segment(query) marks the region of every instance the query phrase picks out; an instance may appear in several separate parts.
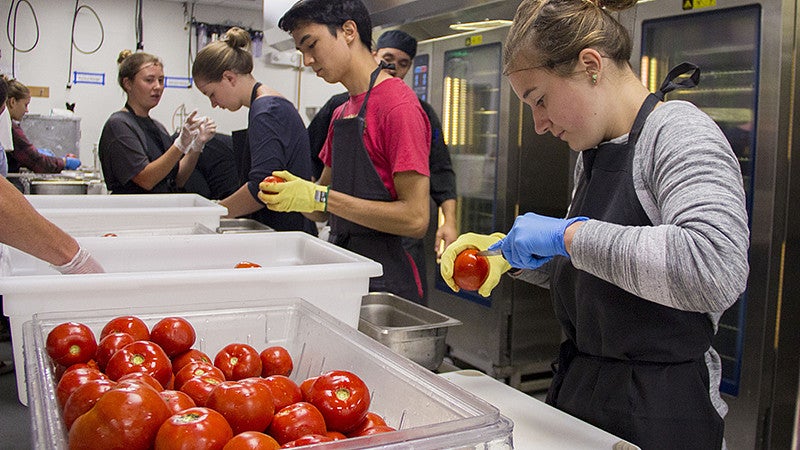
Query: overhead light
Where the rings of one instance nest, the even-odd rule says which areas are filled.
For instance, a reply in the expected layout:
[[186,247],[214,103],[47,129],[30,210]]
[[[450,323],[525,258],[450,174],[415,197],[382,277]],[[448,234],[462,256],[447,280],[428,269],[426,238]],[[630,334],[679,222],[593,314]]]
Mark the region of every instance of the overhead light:
[[485,19],[487,20],[472,22],[456,23],[449,25],[449,28],[456,31],[478,31],[492,29],[511,25],[513,21],[502,19]]

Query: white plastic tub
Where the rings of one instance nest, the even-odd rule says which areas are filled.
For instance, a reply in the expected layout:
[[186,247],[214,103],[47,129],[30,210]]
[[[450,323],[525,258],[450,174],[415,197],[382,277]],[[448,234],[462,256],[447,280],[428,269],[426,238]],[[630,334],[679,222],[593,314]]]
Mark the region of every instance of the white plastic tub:
[[[278,299],[235,305],[195,305],[189,313],[185,307],[166,306],[108,311],[81,311],[72,313],[40,314],[25,324],[26,369],[29,374],[30,407],[34,448],[53,450],[67,449],[67,443],[63,423],[55,397],[53,366],[44,348],[47,332],[63,321],[78,321],[90,326],[97,334],[109,319],[124,314],[135,314],[151,326],[163,317],[179,315],[187,319],[196,328],[198,339],[195,347],[212,356],[225,345],[234,342],[246,343],[258,349],[273,345],[285,346],[294,360],[294,370],[290,376],[296,383],[330,370],[350,370],[364,380],[371,392],[370,410],[382,416],[388,424],[399,431],[315,445],[314,448],[356,449],[369,448],[398,449],[512,449],[512,423],[492,405],[399,355],[300,299]],[[170,297],[159,297],[162,306]]]
[[[15,362],[22,362],[21,326],[38,312],[75,311],[140,306],[157,306],[167,302],[175,306],[213,302],[292,297],[303,298],[353,328],[357,328],[362,296],[368,292],[369,278],[383,274],[381,264],[301,232],[275,232],[259,234],[225,234],[107,238],[89,237],[77,239],[103,266],[107,273],[86,275],[60,275],[45,262],[13,249],[11,253],[12,276],[0,278],[0,292],[3,296],[3,313],[10,318],[12,340]],[[19,400],[26,404],[24,372],[21,364],[16,364]],[[235,270],[234,265],[244,260],[259,264],[263,268]]]
[[90,232],[102,234],[122,230],[194,226],[195,222],[215,231],[220,223],[220,216],[227,215],[227,209],[197,194],[131,194],[129,195],[30,195],[26,197],[38,212],[67,232],[85,235]]

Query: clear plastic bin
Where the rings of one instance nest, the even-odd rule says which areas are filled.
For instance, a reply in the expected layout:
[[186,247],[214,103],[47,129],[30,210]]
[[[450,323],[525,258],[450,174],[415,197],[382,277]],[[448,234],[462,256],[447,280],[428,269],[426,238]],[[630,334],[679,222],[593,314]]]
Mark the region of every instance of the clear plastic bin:
[[38,212],[64,230],[71,233],[97,233],[102,234],[116,230],[151,229],[157,227],[167,227],[193,226],[196,222],[214,231],[219,225],[221,216],[227,215],[227,209],[197,194],[128,194],[124,195],[31,195],[25,196]]
[[360,448],[412,449],[512,449],[512,423],[493,406],[444,379],[393,352],[387,348],[300,299],[280,299],[249,302],[233,308],[226,305],[195,305],[190,313],[186,308],[167,307],[131,308],[114,310],[38,314],[24,326],[25,358],[34,448],[54,450],[67,448],[66,435],[55,396],[54,366],[44,350],[47,332],[63,321],[76,321],[89,325],[97,335],[108,320],[119,315],[134,314],[151,326],[163,317],[179,315],[190,321],[196,329],[198,337],[195,347],[213,357],[224,345],[234,342],[248,343],[259,350],[272,345],[283,345],[294,359],[294,369],[290,377],[297,382],[330,370],[350,370],[366,381],[372,394],[371,410],[381,415],[397,432],[387,433],[317,445],[313,448],[355,449]]
[[[302,232],[263,233],[162,236],[149,236],[118,238],[87,237],[77,239],[102,265],[107,273],[62,276],[45,262],[14,249],[10,251],[12,276],[0,277],[0,293],[3,297],[3,314],[9,317],[15,361],[23,361],[20,338],[22,324],[38,312],[74,311],[133,306],[158,306],[166,300],[173,305],[190,305],[212,301],[239,301],[252,299],[298,297],[306,300],[354,328],[358,327],[361,297],[368,292],[369,278],[383,274],[381,264]],[[17,363],[17,385],[20,402],[26,403],[24,372]],[[259,264],[263,268],[235,270],[234,265],[244,260]]]

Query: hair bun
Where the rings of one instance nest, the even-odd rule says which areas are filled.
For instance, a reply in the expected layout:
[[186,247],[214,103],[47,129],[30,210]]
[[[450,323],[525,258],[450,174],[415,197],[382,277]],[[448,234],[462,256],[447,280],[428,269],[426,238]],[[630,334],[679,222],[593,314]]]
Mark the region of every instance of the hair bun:
[[226,31],[223,39],[229,46],[234,48],[249,49],[251,41],[249,32],[239,27],[233,27]]
[[117,59],[117,63],[118,65],[122,63],[126,58],[130,57],[133,53],[132,51],[128,49],[123,49],[119,54]]

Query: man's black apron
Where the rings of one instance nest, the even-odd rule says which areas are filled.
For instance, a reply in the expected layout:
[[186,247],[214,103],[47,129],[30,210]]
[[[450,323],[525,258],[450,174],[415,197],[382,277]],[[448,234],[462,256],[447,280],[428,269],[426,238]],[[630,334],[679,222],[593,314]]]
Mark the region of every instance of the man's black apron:
[[[381,263],[383,267],[383,276],[370,279],[369,288],[371,292],[389,292],[418,303],[421,302],[420,290],[416,282],[411,259],[402,246],[401,237],[371,229],[331,214],[329,222],[331,229],[329,241],[337,245],[350,250]],[[371,90],[378,75],[384,67],[383,63],[372,73],[369,87],[358,115],[352,118],[336,119],[333,124],[334,134],[332,144],[332,172],[331,189],[362,199],[378,201],[393,201],[391,195],[378,174],[369,156],[363,140],[367,104]]]
[[[704,356],[711,345],[713,325],[705,314],[677,310],[645,300],[591,274],[576,269],[568,258],[556,257],[551,286],[555,310],[567,338],[562,344],[555,376],[546,402],[572,415],[621,437],[645,449],[709,449],[721,447],[724,424],[709,398],[709,375]],[[699,77],[699,69],[692,65],[681,65],[671,71],[658,93],[649,95],[638,113],[626,144],[605,143],[582,153],[584,174],[578,185],[571,206],[570,217],[581,216],[627,226],[652,226],[636,194],[632,177],[635,146],[647,116],[666,93],[678,86],[693,87]],[[692,77],[677,84],[671,81],[679,74],[687,73],[688,69],[695,69]]]

